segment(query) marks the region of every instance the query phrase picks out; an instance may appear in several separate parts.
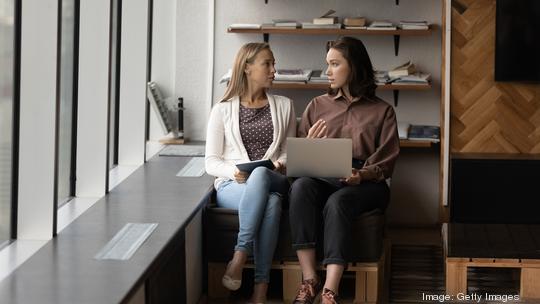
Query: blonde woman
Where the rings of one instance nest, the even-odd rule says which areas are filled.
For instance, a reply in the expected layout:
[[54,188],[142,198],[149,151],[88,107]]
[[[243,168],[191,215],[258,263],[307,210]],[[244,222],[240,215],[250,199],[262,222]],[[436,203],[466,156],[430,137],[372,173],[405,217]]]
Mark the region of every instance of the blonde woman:
[[[256,303],[265,303],[271,264],[278,237],[282,198],[287,195],[289,187],[288,179],[283,174],[286,163],[286,137],[295,137],[296,123],[292,101],[285,97],[268,94],[267,89],[271,87],[276,70],[274,56],[267,43],[248,43],[241,47],[236,56],[230,82],[223,98],[211,111],[207,131],[205,164],[207,173],[217,177],[214,185],[217,192],[217,204],[221,207],[238,209],[240,227],[233,256],[222,279],[223,286],[231,290],[236,290],[241,286],[242,270],[249,254],[253,254],[255,261],[255,284],[251,302]],[[261,166],[250,173],[239,171],[234,164],[263,159],[270,159],[276,167],[273,171]]]

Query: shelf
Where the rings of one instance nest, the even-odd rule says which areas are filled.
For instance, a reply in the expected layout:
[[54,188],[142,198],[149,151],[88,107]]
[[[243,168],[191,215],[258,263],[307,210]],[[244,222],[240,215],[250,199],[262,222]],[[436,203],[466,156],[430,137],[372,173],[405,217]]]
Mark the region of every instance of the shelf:
[[296,35],[381,35],[392,36],[396,35],[405,36],[427,36],[431,35],[432,29],[424,30],[378,30],[356,29],[304,29],[300,28],[292,29],[286,29],[271,28],[267,29],[228,29],[228,33],[260,34],[273,34]]
[[[394,97],[394,103],[396,107],[399,99],[399,90],[408,90],[423,91],[431,89],[431,84],[387,84],[385,85],[378,85],[378,90],[392,90]],[[316,90],[324,90],[328,89],[329,85],[325,83],[274,83],[272,87],[274,89],[293,89]]]
[[[295,89],[318,90],[324,90],[328,89],[329,85],[325,83],[278,83],[274,82],[271,88],[278,89]],[[378,90],[413,90],[417,91],[420,90],[422,91],[431,89],[431,84],[387,84],[385,85],[378,85]]]
[[400,139],[400,147],[403,148],[430,148],[438,144],[430,141],[412,140]]
[[283,29],[278,28],[256,29],[232,29],[228,28],[228,33],[259,34],[263,34],[263,40],[268,43],[270,34],[302,35],[336,35],[340,36],[347,35],[379,35],[394,36],[394,46],[395,56],[397,56],[399,52],[400,36],[426,36],[431,35],[432,28],[425,30],[404,30],[400,29],[396,30],[379,30],[357,29],[305,29],[301,28]]

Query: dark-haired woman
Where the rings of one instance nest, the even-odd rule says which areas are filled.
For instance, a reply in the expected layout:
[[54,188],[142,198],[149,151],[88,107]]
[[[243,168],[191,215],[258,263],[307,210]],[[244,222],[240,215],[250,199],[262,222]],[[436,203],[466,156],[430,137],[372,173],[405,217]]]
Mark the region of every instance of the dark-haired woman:
[[[290,196],[290,222],[292,234],[293,247],[296,251],[302,269],[303,279],[294,303],[312,303],[322,288],[322,303],[338,303],[338,289],[341,278],[349,259],[351,236],[351,224],[354,217],[362,213],[378,208],[385,209],[389,201],[389,189],[384,180],[390,178],[399,152],[399,140],[395,113],[392,106],[374,95],[376,87],[372,65],[368,54],[362,42],[356,38],[342,37],[332,45],[327,53],[326,59],[328,66],[326,73],[330,82],[330,89],[328,93],[314,98],[309,104],[304,112],[298,132],[299,137],[318,138],[351,138],[353,142],[353,168],[350,176],[334,180],[303,177],[296,180],[291,187]],[[315,270],[316,262],[316,245],[323,239],[324,257],[323,263],[326,267],[326,280],[324,284],[318,278]],[[319,235],[323,225],[323,235]]]

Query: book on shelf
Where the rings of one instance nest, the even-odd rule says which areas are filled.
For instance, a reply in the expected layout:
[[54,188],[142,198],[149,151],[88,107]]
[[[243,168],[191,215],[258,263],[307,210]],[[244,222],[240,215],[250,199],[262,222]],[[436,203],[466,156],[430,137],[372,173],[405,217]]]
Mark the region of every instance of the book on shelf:
[[411,124],[407,122],[398,122],[398,133],[399,139],[408,139],[408,134]]
[[425,30],[429,29],[429,23],[426,21],[400,21],[399,26],[401,29],[408,30]]
[[311,83],[327,83],[329,82],[328,77],[323,71],[324,70],[313,70],[308,82]]
[[159,122],[164,135],[174,130],[170,115],[169,111],[169,107],[167,101],[163,96],[158,86],[155,82],[147,82],[147,98],[152,107],[156,113]]
[[416,69],[414,65],[411,61],[409,61],[399,66],[392,69],[393,70],[388,71],[388,76],[391,78],[397,78],[402,76],[406,76],[408,75],[416,72]]
[[382,20],[378,20],[380,21],[374,21],[366,28],[369,30],[396,30],[397,28],[394,24],[388,21]]
[[265,23],[261,24],[261,29],[274,29],[276,28],[273,23]]
[[312,71],[311,69],[278,69],[275,74],[275,78],[274,81],[300,81],[307,82],[309,79],[311,75]]
[[387,71],[375,70],[374,73],[376,85],[384,85],[390,82],[390,78],[388,77],[388,73]]
[[324,25],[337,23],[338,21],[338,17],[333,16],[331,17],[324,17],[314,18],[313,20],[313,24]]
[[440,126],[424,125],[410,125],[408,133],[408,139],[414,141],[423,141],[440,142]]
[[231,24],[229,27],[229,29],[259,29],[261,28],[261,24],[257,24],[239,23],[234,23],[236,24]]
[[306,84],[307,82],[308,81],[294,80],[275,80],[274,79],[273,84]]
[[343,23],[345,26],[364,27],[366,24],[366,19],[363,17],[346,17],[348,18],[344,18]]
[[326,12],[326,13],[319,17],[313,19],[313,24],[320,25],[325,25],[338,23],[338,18],[337,16],[333,16],[331,15],[335,13],[335,11],[331,9]]
[[428,84],[431,78],[431,75],[427,73],[416,72],[416,73],[408,75],[402,76],[401,76],[393,81],[393,83],[398,84]]
[[359,29],[367,29],[367,27],[365,26],[344,26],[345,29],[352,29],[350,30]]
[[273,26],[277,28],[295,28],[299,27],[299,23],[295,20],[281,19],[273,19]]
[[340,29],[342,26],[343,25],[339,23],[331,24],[316,24],[304,22],[301,27],[304,29]]

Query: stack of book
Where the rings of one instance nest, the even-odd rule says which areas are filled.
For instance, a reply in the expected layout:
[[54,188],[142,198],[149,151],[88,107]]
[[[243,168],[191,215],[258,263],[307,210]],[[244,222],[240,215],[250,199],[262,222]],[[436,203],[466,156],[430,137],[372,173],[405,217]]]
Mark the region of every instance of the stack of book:
[[386,83],[401,84],[425,84],[429,83],[431,76],[430,74],[424,73],[419,72],[411,61],[405,63],[387,72],[388,79],[381,79],[381,80],[386,80]]
[[431,78],[431,74],[418,72],[416,73],[399,77],[393,81],[393,83],[398,84],[428,84]]
[[366,28],[369,30],[395,30],[397,29],[395,25],[392,23],[388,21],[384,21],[380,20],[382,21],[374,21]]
[[318,24],[303,22],[302,24],[302,28],[307,29],[341,29],[342,25],[341,23],[329,24]]
[[232,24],[229,26],[229,30],[236,29],[259,29],[261,28],[261,24],[257,24],[239,23],[235,23],[237,24]]
[[388,71],[388,75],[390,79],[395,79],[400,77],[409,75],[416,72],[416,69],[414,64],[410,61],[409,61],[405,63],[392,69],[393,70]]
[[413,141],[418,140],[416,141],[421,141],[440,142],[440,126],[420,125],[410,125],[408,132],[408,139]]
[[276,83],[284,82],[291,83],[305,83],[309,80],[312,73],[312,69],[278,69],[275,74],[275,78],[274,81]]
[[320,17],[314,18],[312,23],[310,22],[306,22],[302,23],[302,28],[309,29],[340,29],[342,25],[339,22],[339,18],[331,15],[336,12],[334,10],[330,10],[324,14]]
[[386,84],[390,82],[390,78],[388,76],[388,72],[384,71],[376,70],[374,71],[375,81],[377,85],[382,85]]
[[327,83],[329,82],[328,77],[323,71],[324,70],[313,70],[308,82],[311,83]]
[[366,29],[366,19],[363,17],[347,17],[349,18],[344,18],[343,24],[344,22],[345,29]]
[[294,29],[298,28],[300,24],[295,20],[281,19],[272,19],[273,22],[272,26],[276,28],[285,29]]
[[429,29],[429,25],[427,21],[400,21],[399,26],[401,29],[406,30],[425,30]]

